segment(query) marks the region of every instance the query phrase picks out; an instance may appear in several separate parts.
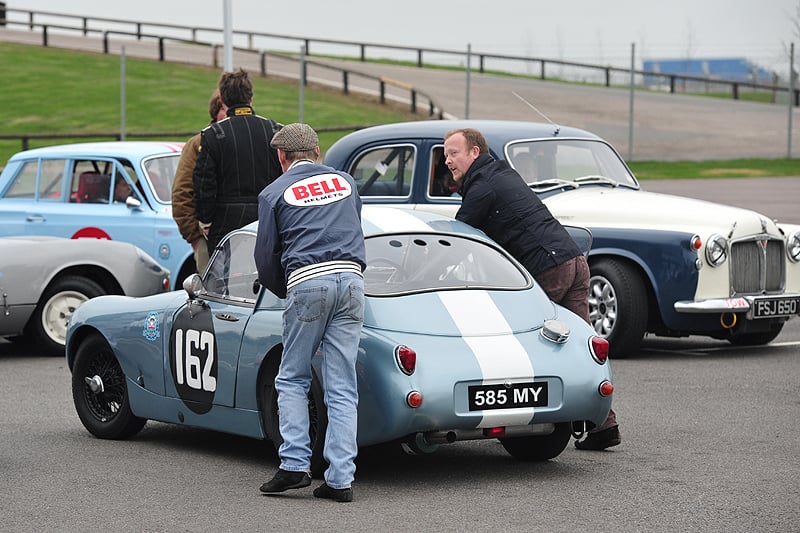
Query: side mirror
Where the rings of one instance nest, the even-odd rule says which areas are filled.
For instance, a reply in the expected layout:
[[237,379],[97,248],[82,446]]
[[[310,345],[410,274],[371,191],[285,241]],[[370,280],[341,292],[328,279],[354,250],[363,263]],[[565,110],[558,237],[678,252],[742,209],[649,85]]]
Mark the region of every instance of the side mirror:
[[186,292],[189,298],[193,300],[197,298],[200,295],[206,292],[200,274],[194,273],[187,277],[183,282],[183,288]]
[[591,231],[587,228],[576,226],[563,225],[565,228],[575,241],[585,257],[587,257],[591,249],[593,238]]

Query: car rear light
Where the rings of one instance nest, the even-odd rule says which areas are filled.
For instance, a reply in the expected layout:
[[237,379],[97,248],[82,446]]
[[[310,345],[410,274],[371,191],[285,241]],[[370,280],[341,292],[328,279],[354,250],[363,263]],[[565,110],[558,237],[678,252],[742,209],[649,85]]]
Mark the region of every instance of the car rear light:
[[609,349],[609,344],[607,340],[601,337],[593,336],[590,339],[589,346],[592,357],[598,364],[605,364],[608,359]]
[[416,352],[412,349],[404,345],[400,345],[395,348],[395,357],[399,367],[405,374],[410,375],[414,373],[416,366]]
[[698,250],[702,247],[702,242],[701,238],[697,235],[695,235],[691,238],[690,242],[690,246],[693,250],[697,251]]
[[170,287],[170,281],[168,277],[165,277],[162,281],[162,286],[164,291],[167,292],[169,291]]
[[501,438],[505,436],[506,431],[505,427],[493,427],[491,428],[484,428],[483,431],[484,436],[491,438]]
[[603,397],[610,396],[614,391],[614,387],[612,383],[606,380],[599,385],[598,390],[599,394]]
[[417,408],[421,406],[423,402],[422,394],[418,391],[413,391],[407,394],[406,401],[407,405],[413,408]]

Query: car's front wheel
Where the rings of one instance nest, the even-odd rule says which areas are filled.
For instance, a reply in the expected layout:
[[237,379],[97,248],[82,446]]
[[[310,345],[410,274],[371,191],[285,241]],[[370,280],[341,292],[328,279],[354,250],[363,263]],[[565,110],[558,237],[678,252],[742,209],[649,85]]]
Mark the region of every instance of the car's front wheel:
[[83,303],[92,298],[106,294],[105,290],[97,283],[87,278],[79,276],[66,276],[55,281],[43,294],[30,320],[27,333],[36,344],[44,353],[56,355],[63,355],[67,330],[70,318],[75,309]]
[[[322,478],[328,465],[323,456],[325,436],[327,428],[327,413],[324,403],[324,394],[321,383],[315,372],[312,371],[312,379],[308,399],[308,409],[310,426],[309,430],[312,454],[311,459],[311,475],[316,478]],[[276,451],[278,451],[283,441],[279,428],[279,414],[277,398],[278,395],[274,385],[274,377],[264,380],[261,410],[265,432],[274,445]]]
[[646,331],[648,316],[647,292],[640,276],[629,264],[613,259],[600,259],[591,266],[589,305],[589,313],[590,323],[598,335],[608,340],[611,355],[618,358],[623,358],[635,352],[639,347]]
[[72,371],[72,389],[73,399],[78,416],[87,430],[98,438],[109,439],[126,439],[138,433],[146,424],[146,420],[133,415],[129,402],[125,375],[108,343],[99,334],[92,334],[82,340],[77,350]]
[[543,461],[548,460],[557,456],[566,448],[571,436],[571,424],[567,423],[556,424],[553,433],[548,435],[527,437],[505,438],[499,439],[501,443],[508,453],[516,459],[526,461]]

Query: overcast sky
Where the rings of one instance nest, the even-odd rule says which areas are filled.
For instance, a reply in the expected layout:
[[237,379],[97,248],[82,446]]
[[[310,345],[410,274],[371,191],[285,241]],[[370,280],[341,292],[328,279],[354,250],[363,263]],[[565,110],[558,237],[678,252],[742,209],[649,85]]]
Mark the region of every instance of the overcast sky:
[[[268,0],[231,0],[233,29],[308,37],[466,51],[468,44],[474,52],[533,56],[584,62],[620,65],[628,65],[633,42],[639,59],[746,57],[766,67],[778,66],[786,62],[789,43],[800,41],[796,24],[800,0],[647,0],[549,0],[444,1],[438,0],[304,0],[300,2],[276,2]],[[223,27],[223,0],[2,0],[11,8],[207,27]]]

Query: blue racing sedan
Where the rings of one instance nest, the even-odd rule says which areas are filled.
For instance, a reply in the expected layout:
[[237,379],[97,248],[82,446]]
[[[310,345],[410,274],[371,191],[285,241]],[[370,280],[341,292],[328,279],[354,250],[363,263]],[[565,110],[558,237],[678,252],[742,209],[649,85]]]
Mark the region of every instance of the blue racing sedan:
[[171,187],[183,143],[147,141],[124,141],[116,142],[79,143],[40,148],[19,152],[10,159],[0,175],[0,236],[51,236],[71,238],[90,237],[128,242],[140,248],[171,272],[171,285],[176,288],[195,268],[191,246],[181,236],[171,213]]
[[[363,219],[368,266],[365,271],[365,316],[357,363],[359,395],[358,445],[363,446],[395,441],[416,452],[431,452],[439,445],[464,440],[497,439],[514,458],[537,461],[558,457],[570,440],[604,421],[610,409],[614,390],[608,355],[608,343],[578,316],[550,301],[521,265],[479,231],[444,215],[385,207],[364,206]],[[282,355],[282,315],[285,302],[258,284],[253,254],[257,222],[230,233],[217,248],[203,276],[196,274],[186,279],[183,291],[141,298],[106,296],[89,300],[74,312],[67,335],[66,351],[76,412],[88,431],[99,438],[122,439],[136,435],[148,419],[221,431],[281,443],[274,381]],[[309,399],[314,473],[324,470],[322,450],[327,417],[317,359]]]

